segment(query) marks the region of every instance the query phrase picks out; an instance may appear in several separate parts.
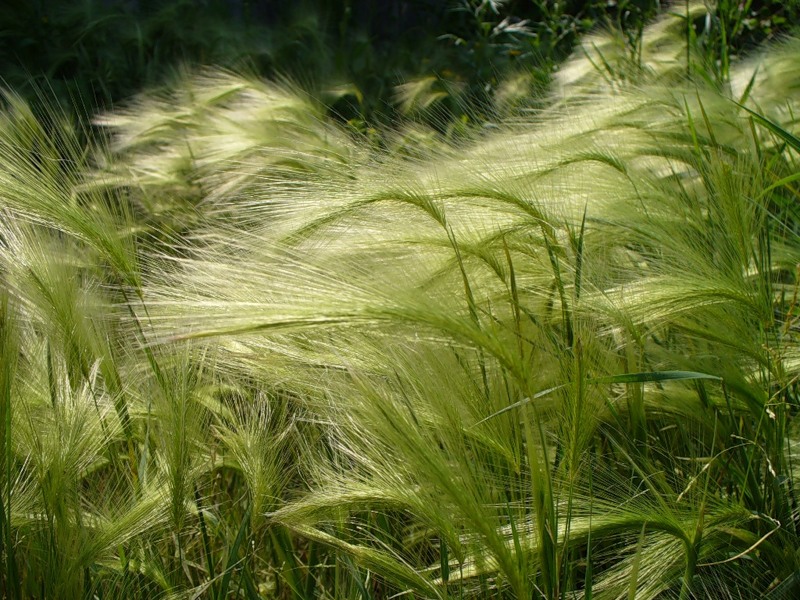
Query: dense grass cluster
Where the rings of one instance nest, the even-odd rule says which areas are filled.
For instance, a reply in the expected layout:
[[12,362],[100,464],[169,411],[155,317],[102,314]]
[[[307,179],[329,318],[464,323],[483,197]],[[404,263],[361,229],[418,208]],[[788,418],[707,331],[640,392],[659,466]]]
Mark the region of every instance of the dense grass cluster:
[[423,128],[398,131],[376,145],[327,120],[315,101],[287,87],[214,71],[199,73],[167,93],[143,95],[126,108],[99,116],[88,134],[56,115],[41,118],[9,92],[0,119],[0,582],[8,598],[681,598],[791,598],[800,590],[798,432],[800,202],[800,42],[789,39],[740,64],[719,80],[690,78],[679,16],[669,16],[646,30],[639,54],[615,53],[611,38],[591,39],[562,69],[543,110],[523,112],[454,147]]

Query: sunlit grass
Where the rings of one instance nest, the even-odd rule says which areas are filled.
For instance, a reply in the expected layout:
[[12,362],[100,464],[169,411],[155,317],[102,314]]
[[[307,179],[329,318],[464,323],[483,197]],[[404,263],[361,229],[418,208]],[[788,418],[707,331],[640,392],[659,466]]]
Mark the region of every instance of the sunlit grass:
[[748,598],[792,593],[800,566],[797,533],[797,263],[797,86],[797,42],[789,41],[732,70],[730,87],[687,81],[672,63],[647,62],[671,28],[661,22],[646,35],[643,77],[595,78],[589,57],[576,56],[548,108],[507,122],[467,143],[390,153],[324,120],[313,102],[290,88],[208,71],[168,94],[143,96],[126,109],[97,118],[110,137],[88,142],[57,118],[39,120],[11,94],[0,127],[0,316],[2,448],[2,580],[9,597],[325,597]]

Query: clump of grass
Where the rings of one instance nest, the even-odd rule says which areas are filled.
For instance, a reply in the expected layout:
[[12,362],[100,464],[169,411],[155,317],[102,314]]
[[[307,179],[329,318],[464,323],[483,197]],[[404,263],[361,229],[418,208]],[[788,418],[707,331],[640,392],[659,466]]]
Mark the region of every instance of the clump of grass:
[[[180,281],[149,288],[147,300],[161,336],[220,338],[221,362],[288,385],[329,426],[335,461],[325,452],[310,496],[277,511],[274,519],[298,533],[347,553],[386,578],[383,584],[443,596],[453,591],[557,598],[569,591],[608,595],[692,597],[704,589],[731,598],[745,580],[756,595],[796,567],[796,557],[779,549],[796,541],[791,486],[766,482],[791,478],[786,442],[794,372],[786,361],[796,344],[778,305],[793,293],[794,275],[780,266],[797,259],[796,240],[773,215],[765,188],[791,173],[793,157],[731,100],[712,88],[651,86],[643,89],[622,88],[602,110],[583,103],[491,135],[476,146],[428,162],[388,159],[374,170],[363,169],[347,184],[319,182],[272,188],[269,203],[247,205],[247,233],[208,232],[209,245],[181,263]],[[781,110],[750,90],[765,115]]]
[[138,205],[154,218],[189,209],[216,197],[232,198],[247,195],[253,181],[265,178],[282,180],[300,177],[331,177],[346,171],[359,150],[340,128],[326,121],[324,107],[289,83],[267,83],[256,78],[215,70],[206,70],[193,74],[185,73],[170,89],[142,94],[131,102],[127,108],[96,117],[95,123],[110,133],[109,149],[100,160],[101,169],[96,184],[129,190]]
[[[10,216],[0,227],[3,442],[3,554],[8,573],[19,572],[24,583],[13,595],[200,595],[384,597],[406,592],[422,597],[730,598],[785,593],[797,573],[797,334],[797,151],[794,105],[774,90],[800,85],[791,68],[778,81],[773,73],[798,50],[791,41],[763,55],[761,63],[732,66],[730,89],[677,76],[628,78],[506,124],[470,143],[405,154],[380,153],[319,120],[306,100],[266,84],[208,73],[173,95],[103,119],[115,133],[102,177],[63,124],[42,125],[18,102],[7,111],[0,144],[0,209]],[[197,219],[177,235],[151,243],[160,203],[181,216],[186,201]],[[164,156],[189,160],[184,171]]]

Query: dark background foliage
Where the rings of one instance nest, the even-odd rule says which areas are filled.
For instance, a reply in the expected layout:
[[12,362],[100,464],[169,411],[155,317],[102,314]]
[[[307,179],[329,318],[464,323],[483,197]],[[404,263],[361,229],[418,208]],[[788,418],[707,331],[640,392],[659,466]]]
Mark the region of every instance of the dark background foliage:
[[[166,82],[181,65],[211,64],[252,71],[265,77],[287,76],[326,100],[336,115],[357,124],[392,120],[397,116],[396,85],[422,77],[433,78],[433,87],[443,99],[438,117],[483,118],[500,79],[511,70],[520,69],[532,75],[533,92],[546,83],[555,65],[569,54],[580,34],[598,27],[616,27],[635,45],[643,24],[661,10],[681,10],[683,3],[666,3],[655,0],[512,0],[504,2],[482,0],[300,0],[293,2],[274,0],[5,0],[0,8],[0,74],[5,84],[26,96],[54,95],[66,106],[80,105],[88,112],[109,107],[144,88]],[[800,17],[797,1],[762,0],[737,3],[721,1],[711,21],[694,24],[697,30],[725,26],[729,34],[726,43],[734,54],[788,30]]]

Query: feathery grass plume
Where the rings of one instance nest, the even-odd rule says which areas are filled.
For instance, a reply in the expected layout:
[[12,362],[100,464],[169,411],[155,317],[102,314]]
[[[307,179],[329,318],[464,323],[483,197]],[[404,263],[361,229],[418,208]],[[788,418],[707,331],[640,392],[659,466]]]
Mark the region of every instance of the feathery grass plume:
[[115,412],[113,400],[102,391],[101,377],[96,364],[85,383],[76,386],[69,378],[68,362],[55,346],[40,337],[26,321],[20,320],[17,328],[24,344],[14,382],[11,388],[13,407],[10,424],[12,451],[6,455],[7,463],[3,479],[6,497],[11,499],[8,510],[10,529],[22,597],[44,595],[58,597],[80,595],[86,588],[104,579],[93,572],[96,566],[113,560],[116,552],[133,538],[163,526],[166,514],[163,493],[156,487],[134,499],[125,478],[124,470],[120,473],[122,426],[110,416]]
[[[799,45],[789,40],[754,63],[733,66],[731,89],[672,76],[625,77],[501,126],[470,143],[381,156],[320,119],[312,103],[283,88],[212,71],[188,81],[172,94],[140,97],[138,107],[102,118],[114,137],[103,173],[92,172],[79,136],[58,121],[42,122],[10,94],[0,125],[0,412],[3,418],[0,553],[6,569],[19,575],[17,595],[169,596],[388,597],[406,592],[422,597],[728,598],[786,592],[800,567],[797,499],[798,245],[796,99],[780,97],[800,85],[800,70],[786,67]],[[159,222],[186,233],[175,246],[138,244]],[[666,20],[644,33],[643,58],[657,45]],[[187,222],[198,206],[216,218]]]
[[282,496],[286,484],[287,466],[293,449],[283,447],[294,429],[291,421],[286,423],[285,407],[279,407],[278,402],[262,393],[253,399],[240,398],[229,413],[229,418],[222,420],[216,428],[217,434],[226,450],[224,461],[240,471],[245,480],[250,498],[251,516],[255,520],[274,509]]
[[87,247],[46,228],[10,220],[0,225],[0,247],[3,251],[0,261],[0,281],[5,289],[19,304],[20,318],[26,319],[34,334],[48,344],[48,354],[63,357],[68,376],[74,388],[86,384],[92,371],[97,370],[101,377],[102,388],[114,401],[116,420],[110,427],[121,426],[128,443],[132,442],[132,427],[126,394],[123,384],[117,348],[111,340],[113,336],[120,335],[120,311],[111,306],[112,299],[99,287],[107,282],[102,269],[92,259],[97,257]]
[[[681,83],[687,76],[696,78],[717,87],[728,85],[732,76],[731,63],[740,57],[730,55],[732,49],[725,36],[732,33],[724,29],[733,25],[719,14],[730,8],[693,0],[675,4],[644,28],[636,39],[628,32],[612,29],[584,36],[570,59],[560,66],[555,75],[556,88],[560,97],[565,100],[600,90],[619,90],[631,84],[660,82],[664,84]],[[739,18],[748,10],[742,6],[739,10]]]
[[[573,592],[600,597],[695,597],[706,588],[726,598],[744,584],[749,595],[760,595],[798,568],[798,556],[781,549],[797,545],[791,418],[795,410],[796,338],[793,329],[795,274],[783,266],[798,262],[800,248],[788,217],[775,218],[771,201],[796,174],[795,158],[777,133],[796,127],[769,93],[749,91],[750,104],[788,129],[761,128],[729,97],[704,84],[655,82],[633,87],[621,84],[540,114],[533,122],[516,121],[471,146],[433,153],[428,161],[389,157],[350,172],[349,179],[268,181],[250,200],[214,198],[232,218],[198,233],[192,255],[170,260],[170,269],[155,268],[145,295],[157,339],[217,337],[220,370],[264,380],[295,395],[329,432],[329,449],[320,453],[310,494],[273,512],[275,522],[348,555],[383,578],[376,594],[409,589],[427,597],[450,594],[558,597]],[[788,44],[776,54],[778,63],[796,46]]]
[[22,99],[10,92],[4,92],[2,98],[3,104],[0,116],[0,208],[10,216],[47,227],[72,237],[96,252],[98,264],[106,264],[122,282],[135,288],[140,286],[135,247],[131,234],[133,227],[126,203],[115,197],[83,189],[82,185],[87,167],[87,155],[90,150],[81,138],[82,134],[57,110],[39,119]]
[[0,225],[0,283],[6,306],[2,329],[14,334],[2,353],[5,377],[3,481],[7,552],[4,560],[10,574],[16,571],[20,584],[11,597],[80,595],[84,590],[103,581],[107,576],[95,573],[98,565],[113,561],[115,553],[137,536],[164,526],[163,495],[157,487],[144,488],[138,482],[134,420],[116,345],[122,330],[118,326],[119,316],[100,287],[104,269],[93,263],[97,256],[90,248],[48,228],[9,218]]
[[1,357],[6,367],[3,471],[5,566],[19,574],[20,587],[12,590],[14,597],[43,596],[77,596],[120,575],[115,554],[164,528],[167,502],[164,481],[148,482],[139,478],[149,467],[143,457],[133,388],[141,383],[129,379],[145,356],[122,349],[136,341],[120,321],[125,288],[131,286],[138,292],[139,273],[135,246],[131,242],[131,216],[107,194],[80,189],[88,165],[79,135],[53,113],[50,121],[36,119],[25,104],[8,93],[0,135],[0,160],[3,164],[0,191],[3,219],[0,223],[0,290],[12,310],[4,314],[4,331],[14,331],[16,342]]
[[322,106],[289,82],[273,83],[220,70],[207,69],[195,74],[185,74],[167,90],[144,93],[133,100],[129,106],[98,117],[94,121],[108,131],[111,139],[108,152],[101,158],[95,185],[127,189],[141,209],[161,227],[184,221],[191,225],[197,204],[218,197],[232,198],[245,194],[255,179],[293,180],[299,177],[345,177],[360,151],[344,131],[325,120]]

